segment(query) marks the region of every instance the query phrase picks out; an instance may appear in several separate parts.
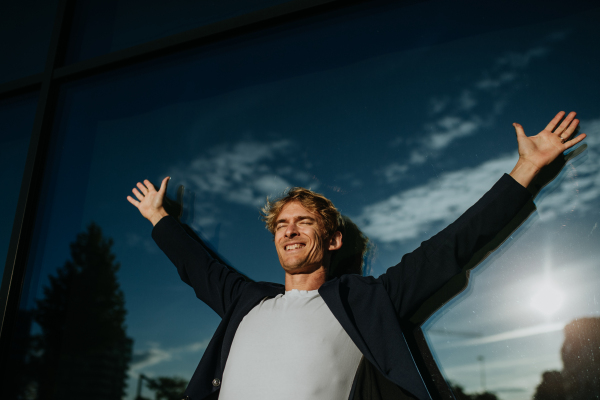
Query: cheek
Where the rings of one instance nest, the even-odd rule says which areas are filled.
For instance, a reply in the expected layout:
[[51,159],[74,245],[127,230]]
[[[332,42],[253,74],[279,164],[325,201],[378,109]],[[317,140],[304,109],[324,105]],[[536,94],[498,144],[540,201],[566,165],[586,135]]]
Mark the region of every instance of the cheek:
[[315,242],[315,244],[311,252],[314,259],[319,258],[323,258],[324,251],[325,249],[325,243],[321,240],[319,238],[315,238],[314,244]]

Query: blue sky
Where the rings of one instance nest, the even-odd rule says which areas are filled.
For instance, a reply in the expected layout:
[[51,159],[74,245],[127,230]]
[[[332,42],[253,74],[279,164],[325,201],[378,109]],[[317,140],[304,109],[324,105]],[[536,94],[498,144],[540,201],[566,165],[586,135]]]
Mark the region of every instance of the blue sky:
[[[307,29],[294,25],[263,32],[67,85],[63,91],[54,147],[57,155],[49,161],[44,199],[40,209],[37,241],[30,264],[41,274],[31,281],[23,306],[31,307],[51,273],[69,257],[68,243],[93,220],[115,241],[114,251],[121,265],[120,280],[126,298],[128,334],[135,340],[131,374],[190,376],[219,320],[215,313],[199,302],[150,239],[151,227],[125,199],[137,181],[172,176],[169,194],[182,184],[188,192],[186,222],[234,266],[255,280],[284,282],[270,235],[264,228],[257,212],[267,195],[276,195],[288,186],[307,186],[326,195],[364,230],[377,246],[369,271],[376,276],[461,214],[516,163],[516,143],[511,122],[520,122],[529,136],[540,131],[559,110],[578,111],[583,131],[589,134],[586,148],[536,200],[538,210],[497,252],[472,273],[470,287],[439,312],[426,325],[428,339],[446,377],[473,391],[480,390],[477,356],[485,355],[489,389],[496,390],[502,399],[529,399],[544,369],[560,369],[561,326],[576,317],[600,314],[594,294],[599,289],[600,273],[596,267],[598,234],[600,115],[596,98],[600,85],[596,71],[599,9],[571,13],[558,24],[552,14],[502,22],[503,15],[473,20],[479,9],[447,19],[431,11],[444,6],[432,1],[402,8],[383,6],[353,19],[353,14],[327,23],[314,19]],[[536,282],[550,276],[566,295],[565,303],[558,312],[547,318],[529,307]],[[451,332],[475,332],[471,340]]]

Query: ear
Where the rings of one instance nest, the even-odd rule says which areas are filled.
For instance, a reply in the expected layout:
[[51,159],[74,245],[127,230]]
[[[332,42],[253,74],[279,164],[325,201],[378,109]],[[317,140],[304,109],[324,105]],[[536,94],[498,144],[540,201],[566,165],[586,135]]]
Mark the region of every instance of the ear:
[[330,237],[329,241],[329,245],[328,250],[332,251],[333,250],[337,250],[341,248],[342,246],[342,233],[339,231],[337,231]]

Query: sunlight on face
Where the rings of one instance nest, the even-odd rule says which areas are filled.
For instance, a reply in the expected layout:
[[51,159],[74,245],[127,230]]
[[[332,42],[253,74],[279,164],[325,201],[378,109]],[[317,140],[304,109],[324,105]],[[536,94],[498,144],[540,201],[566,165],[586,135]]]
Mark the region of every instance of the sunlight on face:
[[546,281],[539,286],[532,297],[531,304],[532,308],[548,316],[554,314],[562,305],[564,298],[564,293],[557,288],[550,282]]

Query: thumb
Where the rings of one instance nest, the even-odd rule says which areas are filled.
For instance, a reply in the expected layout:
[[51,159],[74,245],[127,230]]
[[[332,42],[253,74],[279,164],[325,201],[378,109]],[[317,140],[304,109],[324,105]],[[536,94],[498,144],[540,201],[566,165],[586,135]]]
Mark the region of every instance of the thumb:
[[513,125],[515,129],[517,137],[518,138],[522,137],[526,137],[523,127],[519,124],[517,123],[513,123]]
[[170,181],[171,177],[166,177],[162,180],[160,188],[158,192],[160,195],[164,197],[167,189],[168,183]]

